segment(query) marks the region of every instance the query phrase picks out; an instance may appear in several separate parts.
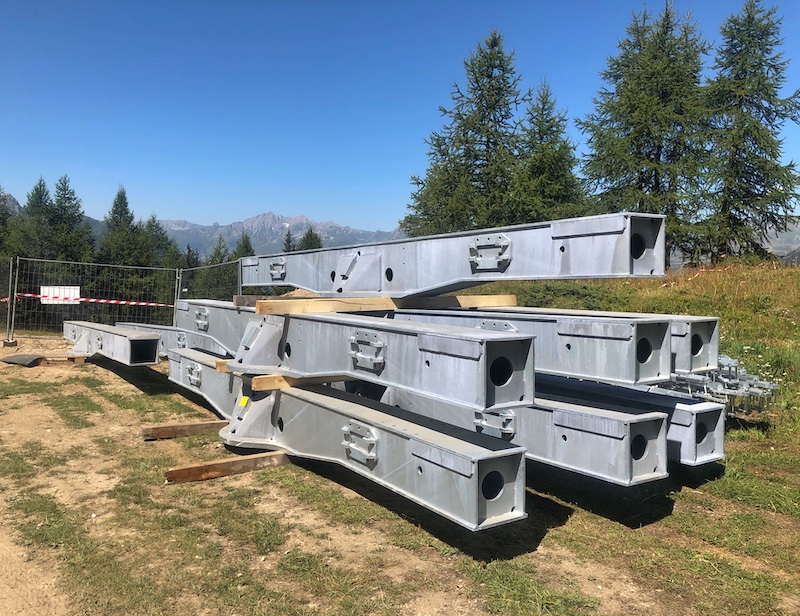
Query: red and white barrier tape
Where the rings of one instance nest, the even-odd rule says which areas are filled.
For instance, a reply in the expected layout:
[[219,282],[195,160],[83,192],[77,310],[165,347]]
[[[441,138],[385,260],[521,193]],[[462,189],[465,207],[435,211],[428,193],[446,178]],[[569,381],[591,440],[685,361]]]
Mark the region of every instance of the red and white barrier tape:
[[0,303],[8,302],[9,300],[9,298],[7,297],[3,298],[0,298]]
[[103,299],[75,297],[52,296],[27,293],[17,293],[16,297],[34,298],[60,301],[65,302],[80,302],[105,304],[138,306],[159,307],[175,307],[171,304],[149,302]]

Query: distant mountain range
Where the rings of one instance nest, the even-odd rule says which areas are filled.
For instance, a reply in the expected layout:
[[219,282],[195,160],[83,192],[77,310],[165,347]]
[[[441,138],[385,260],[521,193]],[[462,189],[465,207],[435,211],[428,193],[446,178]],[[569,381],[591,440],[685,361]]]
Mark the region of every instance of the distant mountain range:
[[[318,223],[304,216],[287,217],[269,211],[239,222],[223,225],[200,225],[184,220],[160,220],[168,235],[176,241],[182,251],[188,243],[203,257],[208,255],[220,235],[232,252],[243,233],[247,231],[256,254],[263,255],[281,252],[286,231],[290,230],[296,241],[309,229],[313,228],[323,239],[323,247],[336,247],[359,244],[383,242],[404,238],[404,234],[397,228],[392,231],[368,231],[340,225],[331,221]],[[768,238],[767,248],[775,255],[795,263],[800,263],[800,223],[789,227],[787,231]],[[91,225],[95,236],[99,238],[104,230],[104,222],[85,216]],[[20,204],[12,195],[7,193],[9,208],[14,212],[19,212]]]
[[288,229],[297,242],[310,227],[322,237],[324,247],[334,247],[375,242],[384,242],[405,237],[398,229],[391,231],[371,231],[356,229],[331,222],[316,222],[304,216],[287,217],[270,212],[266,212],[240,222],[236,222],[226,225],[200,225],[183,220],[164,220],[160,221],[170,237],[175,239],[182,251],[188,243],[203,256],[209,254],[219,235],[233,251],[243,232],[248,234],[256,254],[263,255],[282,252],[284,239]]

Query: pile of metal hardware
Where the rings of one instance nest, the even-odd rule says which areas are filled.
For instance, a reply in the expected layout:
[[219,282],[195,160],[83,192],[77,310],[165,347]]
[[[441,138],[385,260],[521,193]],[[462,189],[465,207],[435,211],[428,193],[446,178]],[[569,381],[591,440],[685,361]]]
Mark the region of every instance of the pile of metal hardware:
[[174,327],[121,323],[113,327],[66,321],[63,334],[83,353],[99,353],[129,365],[148,365],[168,357],[170,380],[204,397],[228,424],[219,434],[229,447],[250,450],[282,449],[295,456],[336,462],[469,529],[480,530],[524,518],[526,458],[625,487],[666,479],[669,464],[697,467],[723,458],[724,405],[664,388],[677,373],[689,379],[718,371],[719,328],[717,318],[620,313],[572,312],[517,307],[512,297],[442,295],[491,281],[664,276],[665,224],[662,216],[622,213],[358,246],[245,258],[239,261],[242,288],[289,286],[314,292],[319,298],[271,298],[253,302],[198,300],[178,301]]

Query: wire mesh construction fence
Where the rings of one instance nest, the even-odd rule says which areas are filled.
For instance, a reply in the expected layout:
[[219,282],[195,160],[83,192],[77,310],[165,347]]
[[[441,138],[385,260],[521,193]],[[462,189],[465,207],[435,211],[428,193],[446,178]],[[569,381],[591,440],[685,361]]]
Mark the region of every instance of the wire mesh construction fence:
[[9,301],[11,313],[7,334],[8,341],[16,335],[23,336],[45,335],[61,331],[65,320],[80,320],[112,325],[120,321],[172,325],[177,289],[178,271],[174,269],[134,267],[34,259],[18,257],[12,263],[12,288]]
[[240,292],[239,269],[239,261],[230,261],[225,263],[182,269],[179,273],[178,299],[206,299],[231,301],[233,296]]
[[0,256],[0,327],[5,326],[5,340],[11,341],[15,338],[56,334],[62,331],[64,320],[77,320],[112,325],[118,322],[129,322],[173,325],[175,304],[179,299],[209,299],[231,301],[234,295],[241,293],[239,261],[184,269],[123,266]]

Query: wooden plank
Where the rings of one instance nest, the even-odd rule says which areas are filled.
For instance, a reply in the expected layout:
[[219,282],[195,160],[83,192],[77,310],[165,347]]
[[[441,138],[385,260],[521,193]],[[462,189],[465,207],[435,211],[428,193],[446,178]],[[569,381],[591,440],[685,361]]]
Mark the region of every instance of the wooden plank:
[[387,297],[378,297],[376,298],[297,298],[260,300],[256,302],[256,314],[260,315],[275,314],[295,314],[341,312],[355,312],[379,310],[392,310],[396,308],[395,300]]
[[353,380],[351,377],[337,375],[333,376],[315,377],[307,377],[299,378],[276,374],[272,375],[265,375],[253,376],[251,385],[252,391],[267,391],[301,386]]
[[232,360],[229,359],[217,359],[215,365],[215,371],[223,373],[231,372],[227,365],[228,362]]
[[517,299],[515,295],[509,294],[503,295],[470,295],[448,296],[426,297],[414,297],[401,299],[397,300],[398,308],[428,309],[467,308],[512,307],[517,306]]
[[187,465],[171,468],[164,473],[168,483],[180,483],[206,480],[234,474],[239,474],[274,466],[287,464],[291,461],[283,450],[220,459],[208,462]]
[[141,431],[145,440],[168,439],[184,436],[217,432],[228,425],[229,421],[219,420],[200,422],[172,424],[159,424],[142,426]]
[[362,298],[297,298],[260,300],[256,302],[256,314],[262,315],[271,314],[297,314],[339,312],[355,312],[389,310],[404,308],[432,309],[494,307],[509,307],[517,305],[516,295],[475,295],[399,298],[384,297]]
[[87,355],[83,354],[74,354],[66,353],[64,354],[47,354],[38,365],[43,366],[50,366],[67,362],[77,365],[85,364]]

